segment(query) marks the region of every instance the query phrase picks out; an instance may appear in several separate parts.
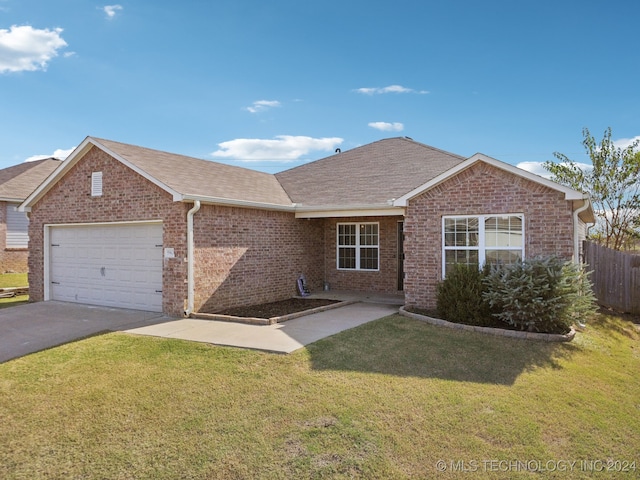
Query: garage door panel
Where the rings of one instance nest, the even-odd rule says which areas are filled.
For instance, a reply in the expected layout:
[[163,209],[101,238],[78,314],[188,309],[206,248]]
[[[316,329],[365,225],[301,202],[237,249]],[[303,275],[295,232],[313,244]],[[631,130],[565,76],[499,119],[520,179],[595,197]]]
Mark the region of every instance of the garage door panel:
[[50,234],[51,245],[50,254],[51,299],[99,305],[158,311],[162,311],[162,224],[132,224],[114,225],[88,225],[68,227],[51,227]]

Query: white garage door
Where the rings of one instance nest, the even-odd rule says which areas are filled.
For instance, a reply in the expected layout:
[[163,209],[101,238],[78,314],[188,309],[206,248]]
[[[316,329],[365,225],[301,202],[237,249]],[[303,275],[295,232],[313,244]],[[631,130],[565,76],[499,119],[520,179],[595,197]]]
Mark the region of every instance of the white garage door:
[[49,279],[51,283],[50,299],[95,305],[126,308],[162,312],[162,224],[149,224],[94,225],[61,227],[50,227],[50,268]]

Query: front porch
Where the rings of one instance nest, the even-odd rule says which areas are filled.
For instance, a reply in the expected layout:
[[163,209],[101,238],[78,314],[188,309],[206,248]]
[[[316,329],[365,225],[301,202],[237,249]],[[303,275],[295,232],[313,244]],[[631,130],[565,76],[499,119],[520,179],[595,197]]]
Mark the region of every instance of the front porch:
[[333,300],[383,304],[403,306],[405,304],[404,293],[400,292],[396,294],[392,294],[372,292],[362,292],[342,290],[331,290],[327,291],[313,291],[310,295],[304,298],[330,299]]

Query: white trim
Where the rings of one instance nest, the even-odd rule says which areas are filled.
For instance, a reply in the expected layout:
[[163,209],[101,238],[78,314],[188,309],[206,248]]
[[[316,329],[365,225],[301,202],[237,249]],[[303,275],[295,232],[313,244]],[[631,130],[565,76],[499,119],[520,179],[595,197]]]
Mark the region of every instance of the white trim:
[[582,200],[583,193],[562,185],[506,163],[487,156],[481,153],[477,153],[463,162],[437,176],[428,182],[407,193],[393,202],[393,206],[403,207],[407,206],[408,201],[465,170],[469,168],[476,163],[481,161],[495,167],[560,192],[564,193],[566,200]]
[[360,207],[354,206],[347,206],[341,207],[337,206],[325,207],[327,208],[317,207],[297,207],[295,210],[295,218],[335,218],[358,217],[371,217],[394,216],[405,216],[405,208],[394,207],[364,206]]
[[[517,251],[521,252],[522,258],[525,258],[526,237],[525,216],[523,213],[507,213],[503,214],[491,213],[486,214],[475,214],[443,215],[441,219],[441,243],[440,247],[441,251],[442,274],[442,278],[446,277],[446,251],[463,250],[471,250],[478,251],[478,257],[479,267],[483,267],[486,262],[486,250],[504,250]],[[491,217],[520,217],[522,221],[522,247],[491,247],[487,248],[484,221]],[[461,219],[463,218],[474,218],[478,219],[478,247],[445,247],[445,219]]]
[[175,197],[173,201],[194,202],[198,201],[202,203],[246,208],[263,209],[277,211],[286,211],[291,212],[295,211],[295,204],[286,205],[249,201],[234,199],[229,199],[217,197],[197,196],[199,195],[183,194],[177,201]]
[[56,183],[94,146],[100,149],[151,182],[172,195],[174,201],[179,201],[183,200],[183,195],[169,187],[155,178],[131,163],[127,160],[109,149],[94,138],[90,137],[86,137],[83,141],[54,171],[44,182],[29,195],[19,207],[19,211],[29,211],[31,206],[47,193],[50,188]]
[[[379,222],[338,222],[336,225],[336,269],[340,271],[376,272],[380,271],[380,248],[381,239],[380,226]],[[377,245],[361,245],[359,238],[359,227],[362,225],[377,225]],[[362,248],[377,248],[377,269],[366,269],[360,268],[361,261],[360,254]],[[340,235],[339,230],[339,225],[354,225],[356,230],[355,234],[356,240],[356,245],[340,245],[339,240]],[[354,268],[344,268],[339,266],[340,261],[339,248],[354,248],[356,255],[355,259],[356,267]]]

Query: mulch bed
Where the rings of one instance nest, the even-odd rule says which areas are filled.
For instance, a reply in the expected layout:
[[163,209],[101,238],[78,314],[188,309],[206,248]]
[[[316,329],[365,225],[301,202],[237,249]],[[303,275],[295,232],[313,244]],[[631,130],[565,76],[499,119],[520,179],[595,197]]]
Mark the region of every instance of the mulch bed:
[[237,307],[214,313],[218,314],[240,317],[269,318],[278,317],[340,302],[338,300],[297,298],[290,298],[290,299],[262,304],[243,307]]

